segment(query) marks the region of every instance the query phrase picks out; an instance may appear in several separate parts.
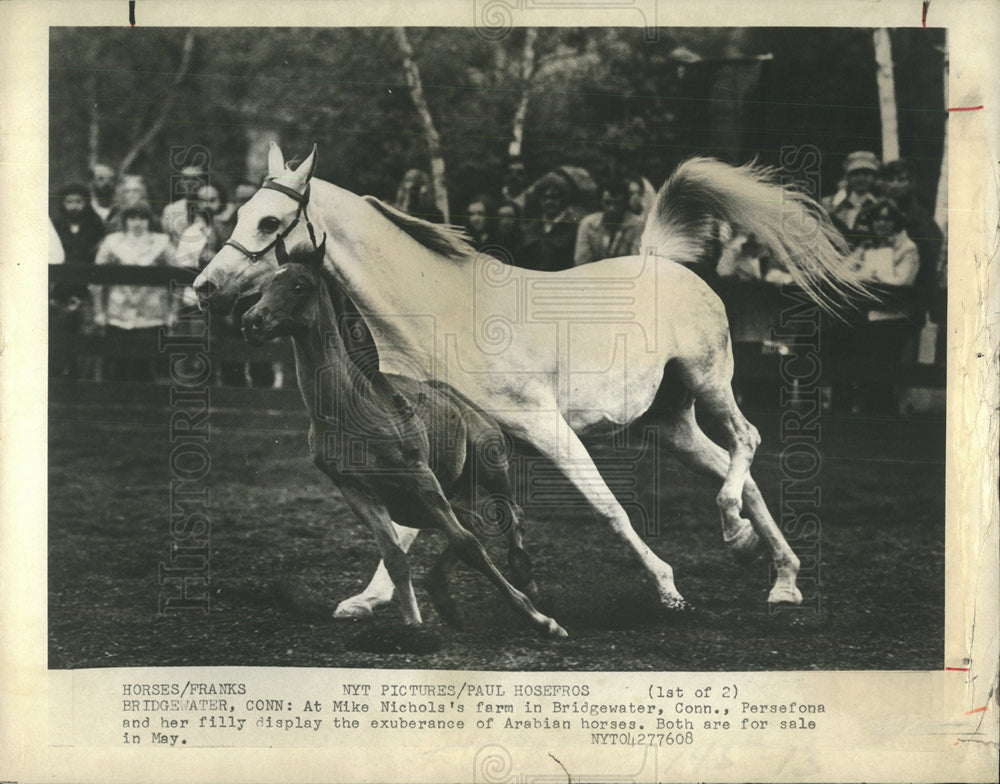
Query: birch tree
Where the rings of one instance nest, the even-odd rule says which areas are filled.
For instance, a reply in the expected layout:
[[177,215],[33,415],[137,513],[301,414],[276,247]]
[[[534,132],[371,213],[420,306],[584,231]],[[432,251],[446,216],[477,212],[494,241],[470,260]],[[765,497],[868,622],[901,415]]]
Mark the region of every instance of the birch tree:
[[[937,187],[934,217],[937,224],[947,235],[948,209],[948,125],[945,121],[943,133],[943,143],[942,158]],[[943,58],[944,95],[946,102],[949,90],[949,61],[947,53],[947,46],[940,48]]]
[[[510,143],[508,153],[510,158],[520,158],[522,151],[525,122],[530,98],[532,81],[535,72],[536,64],[535,44],[537,40],[538,30],[534,26],[525,29],[525,40],[522,52],[521,67],[521,96],[512,122],[512,139]],[[497,46],[498,51],[502,51],[502,47]]]
[[882,137],[882,156],[884,162],[899,159],[898,124],[891,42],[888,28],[878,28],[873,31],[874,54],[877,68],[876,77],[879,97]]
[[435,205],[443,214],[445,222],[450,221],[445,171],[445,163],[441,148],[440,136],[437,131],[424,94],[419,70],[405,28],[397,27],[394,30],[403,61],[403,66],[412,101],[420,119],[431,164],[431,175],[434,191]]

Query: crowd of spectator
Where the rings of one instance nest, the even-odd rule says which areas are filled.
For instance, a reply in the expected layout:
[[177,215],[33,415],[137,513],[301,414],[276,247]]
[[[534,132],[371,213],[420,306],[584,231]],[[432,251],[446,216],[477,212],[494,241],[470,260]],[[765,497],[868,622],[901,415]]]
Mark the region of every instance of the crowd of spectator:
[[[559,166],[529,185],[521,161],[511,161],[498,188],[474,194],[452,217],[452,222],[463,224],[474,248],[511,264],[538,271],[557,271],[607,258],[639,254],[642,231],[656,192],[642,176],[609,178],[596,186],[583,170]],[[130,174],[116,175],[111,166],[93,165],[88,183],[69,183],[59,191],[52,215],[52,263],[146,266],[167,265],[201,269],[234,231],[237,209],[253,195],[258,185],[241,181],[230,194],[220,181],[198,167],[184,168],[174,183],[174,198],[158,214],[150,207],[150,195],[142,177]],[[822,205],[851,248],[848,262],[868,280],[894,286],[945,286],[944,236],[930,214],[917,200],[913,166],[901,159],[882,165],[874,153],[860,150],[846,157],[837,191],[822,198]],[[165,287],[113,285],[103,286],[55,285],[50,289],[51,371],[53,375],[95,377],[121,381],[153,379],[157,371],[152,360],[108,358],[96,365],[69,355],[61,346],[60,335],[101,333],[115,339],[173,328],[184,309],[196,306],[191,292],[172,300]],[[710,282],[728,278],[788,284],[790,275],[738,226],[716,224],[713,240],[695,270]],[[940,322],[944,313],[916,313],[888,307],[867,312],[865,323],[851,325],[851,334],[838,336],[850,352],[874,362],[895,362],[910,348],[923,321]],[[431,177],[417,168],[404,174],[394,199],[396,209],[435,222],[445,221],[435,202]],[[271,386],[276,378],[270,363],[227,363],[220,368],[220,379],[225,384]],[[882,390],[835,389],[835,404],[881,410],[893,405]],[[763,341],[765,324],[756,324],[735,339]],[[239,334],[234,325],[218,318],[214,328],[222,334]]]

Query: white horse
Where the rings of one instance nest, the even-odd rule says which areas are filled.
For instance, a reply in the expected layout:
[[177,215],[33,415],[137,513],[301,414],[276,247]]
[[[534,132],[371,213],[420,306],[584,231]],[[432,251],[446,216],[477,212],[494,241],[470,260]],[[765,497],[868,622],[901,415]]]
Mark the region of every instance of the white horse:
[[[690,607],[675,586],[673,570],[644,543],[597,469],[580,439],[622,428],[647,411],[655,399],[668,404],[659,431],[686,466],[722,481],[717,500],[725,542],[740,556],[751,554],[765,541],[778,574],[767,601],[798,604],[803,600],[795,582],[800,562],[783,537],[749,471],[760,436],[739,410],[732,392],[733,356],[724,304],[700,278],[680,263],[696,261],[716,219],[751,233],[807,294],[822,304],[837,295],[865,290],[845,258],[837,232],[810,198],[775,183],[768,172],[751,166],[736,168],[711,159],[695,158],[681,164],[658,194],[647,222],[643,255],[611,259],[555,273],[528,272],[474,252],[458,231],[412,218],[371,197],[361,197],[312,176],[317,148],[296,168],[287,167],[277,145],[271,145],[268,181],[241,209],[233,237],[195,280],[195,290],[216,311],[229,311],[240,300],[254,294],[277,265],[273,248],[304,223],[314,248],[318,233],[326,236],[325,265],[354,302],[373,332],[383,372],[447,382],[495,417],[502,427],[551,459],[637,557],[656,584],[662,605],[675,610]],[[336,608],[338,617],[364,617],[392,598],[392,583],[382,564],[367,589]],[[694,404],[723,424],[728,443],[724,450],[703,434],[694,417]],[[417,532],[398,528],[399,546],[407,550]]]

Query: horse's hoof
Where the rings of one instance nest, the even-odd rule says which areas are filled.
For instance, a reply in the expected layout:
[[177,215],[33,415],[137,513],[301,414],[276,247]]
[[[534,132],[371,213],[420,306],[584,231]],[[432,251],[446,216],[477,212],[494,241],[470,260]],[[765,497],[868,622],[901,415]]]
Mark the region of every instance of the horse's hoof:
[[665,599],[662,602],[662,606],[665,611],[672,615],[688,615],[694,613],[695,609],[694,605],[681,597],[678,596]]
[[800,605],[803,600],[802,594],[796,586],[776,585],[771,590],[768,597],[768,603],[773,605],[778,604],[785,604]]
[[750,564],[762,554],[761,540],[749,521],[741,518],[741,524],[738,531],[732,536],[724,536],[724,540],[737,562],[744,565]]
[[370,603],[354,596],[343,601],[338,605],[333,614],[334,618],[340,620],[366,620],[371,619],[374,615],[374,608]]

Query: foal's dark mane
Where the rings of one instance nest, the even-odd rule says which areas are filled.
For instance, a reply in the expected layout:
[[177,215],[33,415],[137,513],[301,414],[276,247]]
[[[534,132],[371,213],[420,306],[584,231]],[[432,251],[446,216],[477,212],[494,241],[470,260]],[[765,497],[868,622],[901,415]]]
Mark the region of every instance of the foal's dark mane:
[[467,260],[475,256],[475,249],[469,242],[466,233],[458,227],[435,224],[406,214],[372,196],[363,196],[362,199],[372,206],[397,227],[425,248],[455,260]]

